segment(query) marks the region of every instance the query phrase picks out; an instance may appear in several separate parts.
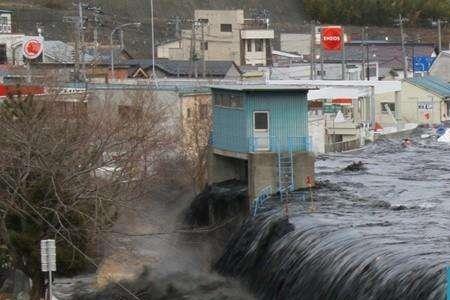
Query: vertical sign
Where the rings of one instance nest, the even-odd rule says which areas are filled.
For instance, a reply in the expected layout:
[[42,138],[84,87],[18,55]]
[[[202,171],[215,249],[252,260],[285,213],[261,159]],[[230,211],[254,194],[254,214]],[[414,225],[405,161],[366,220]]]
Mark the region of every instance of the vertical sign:
[[53,299],[52,292],[52,272],[56,272],[56,251],[55,240],[41,240],[41,267],[43,272],[48,272],[49,274],[49,284],[48,282],[49,290],[49,299]]

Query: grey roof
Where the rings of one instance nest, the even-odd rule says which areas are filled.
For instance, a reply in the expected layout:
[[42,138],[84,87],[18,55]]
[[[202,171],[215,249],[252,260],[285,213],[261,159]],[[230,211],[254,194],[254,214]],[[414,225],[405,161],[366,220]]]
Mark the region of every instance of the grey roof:
[[[196,67],[198,74],[202,74],[202,68],[203,66],[202,61],[197,61],[193,67],[190,61],[181,60],[155,59],[155,67],[172,76],[186,76],[191,75],[193,71],[192,68]],[[227,74],[231,67],[235,65],[233,61],[206,61],[206,71],[207,75],[215,77],[223,77]],[[131,59],[133,60],[128,60],[128,64],[136,69],[141,68],[144,70],[148,70],[152,67],[153,63],[151,59]],[[239,70],[237,66],[236,69]]]
[[[104,48],[106,47],[99,47],[97,50],[97,55],[95,52],[95,47],[91,47],[86,49],[86,54],[92,57],[92,61],[95,58],[96,61],[100,63],[109,64],[111,63],[111,49],[110,47]],[[125,51],[125,50],[120,48],[120,46],[113,46],[114,63],[118,66],[123,64],[127,61],[122,58]]]
[[44,56],[48,57],[56,62],[65,63],[72,63],[74,60],[74,54],[75,48],[61,41],[50,41],[44,40]]
[[[380,68],[399,69],[403,68],[402,52],[401,43],[392,42],[370,41],[368,46],[369,52],[369,60],[378,62]],[[433,53],[435,48],[433,44],[421,44],[418,43],[414,44],[406,44],[406,50],[409,61],[409,66],[412,67],[411,60],[414,52],[414,56],[429,56]],[[367,54],[367,50],[361,46],[361,42],[355,41],[356,42],[346,43],[345,47],[346,57],[347,61],[361,61],[362,59],[366,59]],[[342,61],[342,52],[324,52],[324,59],[328,61]]]
[[422,88],[432,92],[444,98],[450,98],[450,84],[436,77],[430,76],[426,76],[424,77],[418,77],[407,79],[406,82],[408,82],[414,85]]
[[243,84],[241,85],[224,85],[212,86],[211,89],[214,90],[241,91],[239,92],[261,92],[265,91],[268,92],[275,91],[279,92],[286,91],[295,91],[306,92],[313,89],[317,89],[318,88],[296,85],[274,85],[252,84]]
[[[74,63],[75,53],[75,48],[72,46],[64,42],[56,40],[54,41],[48,40],[44,40],[44,62],[46,62],[45,57],[49,58],[53,61],[57,63],[68,63],[66,64]],[[88,62],[93,60],[92,56],[86,53],[85,56],[85,61]]]

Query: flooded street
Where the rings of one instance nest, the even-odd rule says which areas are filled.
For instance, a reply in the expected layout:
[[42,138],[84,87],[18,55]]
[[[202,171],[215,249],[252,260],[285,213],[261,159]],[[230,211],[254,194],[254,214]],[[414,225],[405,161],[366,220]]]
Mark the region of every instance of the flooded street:
[[[289,206],[289,223],[284,219],[280,203],[268,204],[265,212],[242,226],[241,232],[232,239],[223,258],[218,264],[223,273],[252,280],[251,288],[261,299],[356,300],[445,299],[446,276],[445,269],[450,262],[450,146],[431,139],[421,141],[419,133],[410,148],[403,148],[400,140],[381,140],[357,152],[323,156],[316,161],[316,170],[319,187],[313,190],[313,201],[291,200]],[[360,161],[364,163],[365,171],[343,171],[349,164]]]
[[[375,239],[377,243],[397,244],[407,246],[409,251],[423,251],[423,256],[450,258],[450,195],[450,146],[432,139],[424,140],[416,138],[412,147],[402,148],[400,140],[383,140],[369,146],[358,153],[351,153],[333,156],[317,161],[317,180],[328,180],[332,184],[343,189],[342,191],[320,190],[317,195],[318,199],[317,212],[313,214],[313,218],[344,227],[351,227],[363,236]],[[362,161],[367,169],[363,171],[353,172],[340,171],[354,161]]]

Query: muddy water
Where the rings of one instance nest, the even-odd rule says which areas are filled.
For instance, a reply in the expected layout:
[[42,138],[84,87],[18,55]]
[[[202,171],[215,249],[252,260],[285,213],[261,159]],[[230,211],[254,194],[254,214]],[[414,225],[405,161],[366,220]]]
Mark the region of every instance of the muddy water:
[[[446,283],[445,268],[450,262],[450,146],[431,140],[422,140],[417,137],[410,148],[402,148],[400,140],[384,140],[368,146],[362,151],[323,157],[316,162],[317,179],[322,183],[320,188],[313,192],[314,206],[308,201],[294,200],[289,205],[290,221],[296,228],[286,234],[274,234],[280,226],[281,204],[271,203],[268,211],[256,219],[245,224],[230,243],[218,266],[222,273],[243,277],[260,299],[306,299],[310,300],[389,299],[444,299]],[[355,160],[365,162],[366,170],[354,172],[341,171]]]

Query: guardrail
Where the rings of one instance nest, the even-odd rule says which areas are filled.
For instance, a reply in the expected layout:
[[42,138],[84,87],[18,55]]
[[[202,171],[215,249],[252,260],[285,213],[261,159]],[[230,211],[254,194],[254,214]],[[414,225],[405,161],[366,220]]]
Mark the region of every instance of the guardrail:
[[270,198],[273,193],[272,188],[271,186],[268,186],[263,189],[262,189],[258,195],[254,200],[252,203],[252,205],[251,209],[253,213],[253,216],[256,216],[259,208]]
[[360,148],[361,147],[360,140],[361,139],[353,139],[355,140],[351,140],[342,142],[330,143],[325,145],[325,150],[327,153],[338,152],[343,152]]
[[291,152],[303,152],[307,151],[308,152],[312,150],[312,137],[307,136],[309,137],[288,137],[287,141],[288,145],[288,150]]

